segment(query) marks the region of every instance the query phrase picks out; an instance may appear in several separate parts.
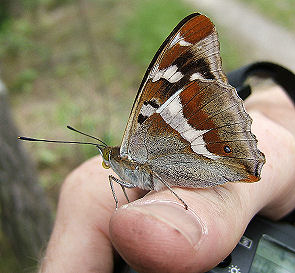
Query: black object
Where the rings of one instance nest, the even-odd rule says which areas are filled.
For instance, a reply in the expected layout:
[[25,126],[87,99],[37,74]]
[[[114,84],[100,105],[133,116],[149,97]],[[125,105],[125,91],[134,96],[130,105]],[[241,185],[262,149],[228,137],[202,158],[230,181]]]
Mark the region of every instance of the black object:
[[228,80],[230,84],[236,88],[238,93],[240,97],[244,100],[251,94],[251,89],[249,85],[244,85],[247,78],[254,75],[258,76],[262,78],[272,78],[278,85],[282,86],[295,104],[295,74],[289,70],[277,64],[269,62],[257,62],[242,67],[227,74]]

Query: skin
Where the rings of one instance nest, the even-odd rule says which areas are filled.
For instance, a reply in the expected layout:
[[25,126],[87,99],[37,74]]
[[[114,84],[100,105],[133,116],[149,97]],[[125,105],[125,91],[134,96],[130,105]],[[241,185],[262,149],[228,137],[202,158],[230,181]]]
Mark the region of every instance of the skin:
[[[260,181],[252,184],[240,183],[229,183],[223,186],[205,189],[174,189],[188,204],[189,210],[185,211],[169,191],[150,192],[141,199],[115,211],[115,205],[108,182],[108,175],[114,173],[101,167],[101,157],[96,157],[87,161],[71,173],[62,186],[54,228],[41,267],[40,272],[98,272],[102,273],[112,272],[118,257],[117,252],[136,270],[141,273],[164,272],[203,272],[211,269],[230,253],[239,240],[251,218],[257,213],[274,220],[279,219],[295,208],[295,108],[291,101],[279,87],[271,87],[264,91],[255,93],[247,99],[246,108],[253,119],[252,132],[257,136],[259,149],[265,153],[266,161]],[[132,201],[141,197],[146,193],[138,189],[126,190]],[[119,185],[114,185],[120,205],[127,203]]]

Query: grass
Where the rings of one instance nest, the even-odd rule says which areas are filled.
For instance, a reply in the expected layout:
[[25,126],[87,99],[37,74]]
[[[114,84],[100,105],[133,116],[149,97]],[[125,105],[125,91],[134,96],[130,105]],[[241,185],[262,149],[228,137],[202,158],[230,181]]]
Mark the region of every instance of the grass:
[[122,43],[128,50],[128,55],[132,61],[139,65],[142,69],[146,68],[156,51],[164,40],[181,19],[194,11],[182,3],[182,2],[174,0],[170,1],[158,1],[152,0],[148,1],[138,1],[136,4],[136,11],[129,15],[126,21],[119,30],[117,34],[118,41]]

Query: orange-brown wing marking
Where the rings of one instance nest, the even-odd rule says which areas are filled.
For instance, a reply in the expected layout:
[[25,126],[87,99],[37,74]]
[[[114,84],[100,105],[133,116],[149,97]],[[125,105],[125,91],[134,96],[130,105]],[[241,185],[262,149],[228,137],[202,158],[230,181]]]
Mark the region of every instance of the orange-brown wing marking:
[[185,52],[193,45],[209,35],[214,30],[214,26],[210,19],[203,15],[198,16],[193,18],[184,25],[174,37],[178,37],[176,36],[179,35],[179,39],[183,39],[183,43],[189,43],[192,45],[190,46],[181,46],[180,43],[176,43],[166,50],[161,57],[161,61],[159,61],[159,68],[162,69],[167,67],[171,65],[176,59],[179,56]]

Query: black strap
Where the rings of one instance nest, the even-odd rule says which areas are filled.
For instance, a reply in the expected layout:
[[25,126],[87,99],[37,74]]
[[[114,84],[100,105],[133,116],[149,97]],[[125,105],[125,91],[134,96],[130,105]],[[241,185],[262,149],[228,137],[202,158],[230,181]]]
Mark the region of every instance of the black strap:
[[245,66],[231,72],[227,74],[228,79],[230,84],[236,88],[238,93],[240,97],[244,100],[251,94],[251,89],[249,85],[244,85],[244,84],[248,77],[254,75],[258,76],[262,78],[271,78],[279,85],[283,87],[294,103],[295,103],[295,74],[289,70],[277,64],[269,62],[257,62]]
[[[244,100],[251,94],[251,89],[249,85],[245,85],[245,82],[249,76],[255,75],[264,78],[272,78],[276,83],[284,88],[286,92],[295,104],[295,74],[280,65],[269,62],[255,62],[257,63],[250,64],[233,71],[227,74],[228,80],[230,84],[236,88],[239,96]],[[280,221],[295,223],[295,210],[293,210]]]

